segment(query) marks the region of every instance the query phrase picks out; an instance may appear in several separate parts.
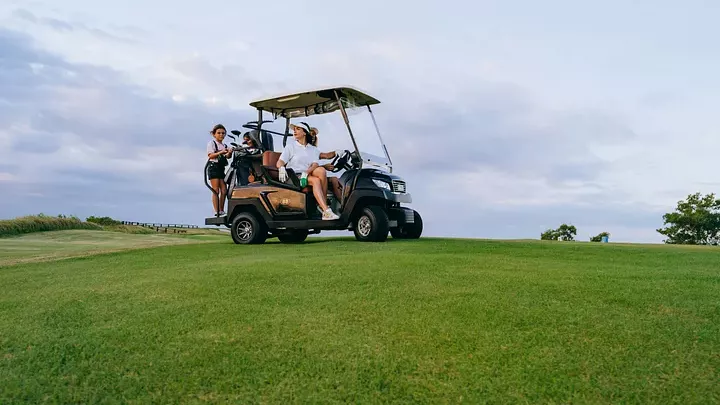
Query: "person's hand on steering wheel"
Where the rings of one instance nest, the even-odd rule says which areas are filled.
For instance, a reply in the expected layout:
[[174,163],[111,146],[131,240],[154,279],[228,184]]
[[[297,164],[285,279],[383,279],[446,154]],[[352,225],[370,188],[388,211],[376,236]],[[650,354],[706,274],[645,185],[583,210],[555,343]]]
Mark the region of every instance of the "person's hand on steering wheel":
[[351,153],[347,150],[344,151],[340,150],[335,150],[335,157],[329,165],[329,166],[333,168],[325,168],[329,170],[334,173],[344,169],[346,169],[347,164]]

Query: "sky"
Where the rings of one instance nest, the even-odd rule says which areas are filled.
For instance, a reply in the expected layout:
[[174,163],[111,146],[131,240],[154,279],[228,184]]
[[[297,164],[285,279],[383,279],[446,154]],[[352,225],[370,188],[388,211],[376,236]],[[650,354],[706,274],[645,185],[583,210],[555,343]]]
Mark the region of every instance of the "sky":
[[[237,2],[228,0],[184,1],[40,1],[6,0],[0,3],[0,218],[40,213],[111,217],[124,220],[200,224],[212,213],[211,196],[202,179],[208,131],[217,122],[234,129],[257,117],[248,102],[269,95],[344,84],[365,90],[383,102],[373,109],[397,174],[407,179],[413,207],[423,215],[426,236],[537,239],[544,230],[568,223],[577,226],[579,241],[607,230],[611,241],[661,243],[662,216],[690,193],[720,192],[715,155],[720,147],[716,109],[720,102],[720,55],[715,44],[720,36],[720,3],[712,1],[624,1],[584,2],[553,0],[458,1],[364,2],[314,1]],[[348,138],[337,118],[307,119],[320,128],[320,149],[350,148]]]

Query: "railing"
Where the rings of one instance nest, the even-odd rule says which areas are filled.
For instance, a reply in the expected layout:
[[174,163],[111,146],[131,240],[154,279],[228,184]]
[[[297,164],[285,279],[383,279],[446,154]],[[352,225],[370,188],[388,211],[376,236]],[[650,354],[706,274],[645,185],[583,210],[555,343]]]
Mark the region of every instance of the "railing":
[[152,227],[175,228],[198,229],[199,227],[198,225],[178,224],[172,224],[152,223],[148,223],[128,221],[120,221],[124,225],[139,226],[148,227]]
[[181,224],[172,224],[152,223],[148,223],[129,221],[120,221],[123,225],[138,226],[153,229],[159,233],[167,233],[182,234],[187,233],[187,229],[199,229],[199,226],[195,225]]

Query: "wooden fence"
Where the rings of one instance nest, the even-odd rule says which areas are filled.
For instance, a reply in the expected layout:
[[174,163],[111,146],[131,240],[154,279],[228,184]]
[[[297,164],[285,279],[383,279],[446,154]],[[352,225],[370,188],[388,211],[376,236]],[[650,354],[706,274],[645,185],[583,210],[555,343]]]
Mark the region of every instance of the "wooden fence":
[[148,223],[129,221],[121,221],[122,225],[139,226],[152,229],[159,233],[187,233],[187,229],[199,229],[199,226],[195,225],[181,224],[172,224],[152,223]]

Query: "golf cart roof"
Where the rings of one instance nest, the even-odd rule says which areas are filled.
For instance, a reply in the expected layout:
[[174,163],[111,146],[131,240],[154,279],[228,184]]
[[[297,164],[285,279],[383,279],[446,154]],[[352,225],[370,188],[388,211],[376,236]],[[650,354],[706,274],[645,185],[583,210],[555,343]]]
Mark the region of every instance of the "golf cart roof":
[[281,95],[274,97],[251,102],[250,106],[260,110],[270,112],[276,118],[279,116],[289,118],[329,113],[339,109],[336,99],[335,92],[341,98],[345,99],[355,106],[363,106],[379,104],[380,101],[362,91],[352,87],[345,86],[343,87],[332,87],[317,89],[289,94]]

